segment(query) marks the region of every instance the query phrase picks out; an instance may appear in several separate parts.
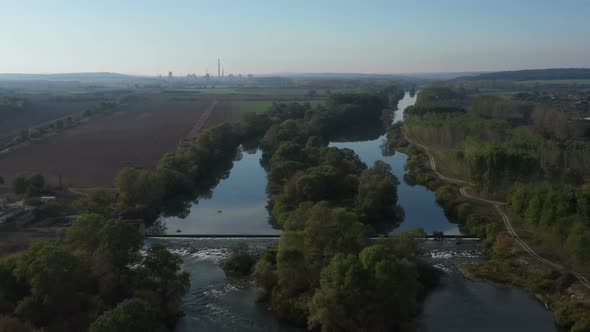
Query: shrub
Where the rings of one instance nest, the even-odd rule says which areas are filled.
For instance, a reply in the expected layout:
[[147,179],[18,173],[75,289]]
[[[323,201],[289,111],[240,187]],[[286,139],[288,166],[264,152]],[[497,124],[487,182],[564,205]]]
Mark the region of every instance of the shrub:
[[0,332],[34,332],[35,330],[31,324],[24,322],[17,318],[8,316],[0,316]]
[[50,201],[40,205],[39,208],[36,213],[39,218],[51,218],[60,216],[62,211],[62,207],[56,202],[54,201]]
[[248,246],[242,242],[230,248],[230,253],[223,263],[223,269],[227,276],[248,276],[251,272],[254,265],[256,261],[255,258],[250,255],[248,251]]
[[585,317],[580,320],[577,321],[572,327],[570,331],[571,332],[585,332],[590,331],[590,318],[586,317]]
[[442,186],[436,190],[435,194],[437,202],[446,207],[450,206],[453,203],[454,199],[454,195],[453,195],[450,187],[448,186]]
[[100,316],[97,319],[89,328],[89,332],[107,332],[114,331],[137,332],[149,332],[158,331],[157,325],[159,325],[152,310],[148,304],[138,299],[130,299],[122,302],[113,309],[105,312]]

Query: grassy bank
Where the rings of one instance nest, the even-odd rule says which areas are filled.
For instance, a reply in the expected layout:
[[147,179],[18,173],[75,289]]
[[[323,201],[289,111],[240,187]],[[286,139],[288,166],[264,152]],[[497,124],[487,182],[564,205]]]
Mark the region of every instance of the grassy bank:
[[[554,314],[556,326],[574,331],[588,331],[590,327],[590,292],[579,283],[573,274],[564,269],[555,269],[536,260],[520,247],[506,231],[499,216],[492,205],[467,199],[461,195],[459,186],[448,183],[437,177],[430,167],[428,154],[413,144],[401,149],[409,156],[406,166],[408,170],[408,180],[421,184],[436,192],[437,201],[444,209],[449,219],[461,225],[463,232],[483,238],[484,251],[489,259],[484,262],[464,264],[461,268],[466,276],[502,284],[512,285],[526,290],[544,302]],[[520,220],[509,211],[507,211],[511,220],[515,220],[515,226],[524,241],[545,257],[553,261],[563,262],[567,256],[548,235],[534,229]],[[439,156],[445,152],[431,151],[435,158],[438,166]]]

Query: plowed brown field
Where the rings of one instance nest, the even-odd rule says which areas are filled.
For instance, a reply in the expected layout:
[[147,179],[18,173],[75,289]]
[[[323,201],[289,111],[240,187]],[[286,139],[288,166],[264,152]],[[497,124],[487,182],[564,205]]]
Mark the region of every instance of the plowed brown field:
[[118,171],[125,166],[152,168],[166,151],[174,151],[179,143],[199,121],[204,121],[204,127],[214,126],[223,122],[239,120],[239,112],[235,111],[229,103],[219,102],[208,118],[202,119],[203,114],[215,100],[208,98],[178,100],[168,96],[147,96],[139,101],[119,109],[113,114],[103,118],[94,119],[77,127],[65,131],[39,142],[34,143],[4,154],[0,154],[0,175],[9,181],[17,174],[27,172],[42,172],[49,183],[55,184],[61,174],[63,184],[72,187],[112,186],[114,178]]

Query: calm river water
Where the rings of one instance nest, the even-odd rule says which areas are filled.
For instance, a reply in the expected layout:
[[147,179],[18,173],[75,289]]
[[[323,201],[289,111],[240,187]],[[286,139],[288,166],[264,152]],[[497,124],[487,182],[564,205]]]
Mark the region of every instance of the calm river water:
[[[466,280],[454,269],[457,261],[482,259],[477,255],[455,256],[452,251],[427,254],[426,259],[445,272],[440,287],[428,297],[425,303],[420,331],[555,331],[551,314],[531,296],[520,290],[508,287],[497,287],[487,283]],[[265,306],[255,305],[255,291],[252,284],[236,284],[226,279],[219,265],[229,246],[238,240],[222,239],[185,239],[161,240],[153,239],[148,242],[162,242],[184,258],[184,268],[191,273],[191,288],[184,300],[186,315],[179,324],[177,331],[297,331],[277,322]],[[203,199],[192,207],[190,215],[185,219],[167,218],[168,233],[201,234],[279,234],[268,222],[268,213],[265,208],[267,202],[265,173],[259,163],[261,153],[257,152],[252,154],[244,154],[242,159],[234,163],[230,176],[219,183],[210,199]],[[384,140],[383,136],[374,140],[358,142],[338,142],[330,145],[353,149],[367,165],[371,166],[376,160],[382,160],[391,165],[394,173],[401,182],[398,188],[399,203],[405,212],[405,220],[393,232],[421,227],[428,231],[441,230],[448,234],[459,234],[460,230],[445,217],[443,210],[435,201],[434,193],[420,185],[410,186],[403,181],[406,155],[398,152],[393,156],[383,156],[380,148]],[[395,112],[394,121],[402,121],[403,110],[416,101],[407,93],[398,105],[399,110]],[[254,250],[261,249],[274,240],[264,239],[247,239],[247,243]]]

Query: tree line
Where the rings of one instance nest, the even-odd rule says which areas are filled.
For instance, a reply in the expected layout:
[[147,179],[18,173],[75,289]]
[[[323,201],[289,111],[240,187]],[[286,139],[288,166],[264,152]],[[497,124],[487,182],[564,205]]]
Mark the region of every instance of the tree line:
[[[449,103],[457,103],[457,97],[460,93],[440,92],[444,88],[424,88],[419,94],[425,93],[426,97],[418,99],[417,105],[406,110],[405,129],[410,135],[431,146],[447,150],[454,156],[464,161],[469,170],[469,179],[489,193],[493,193],[518,179],[525,181],[536,179],[544,179],[556,182],[562,181],[575,182],[590,174],[590,153],[590,143],[584,140],[575,140],[568,137],[567,119],[558,111],[543,105],[537,105],[504,99],[496,96],[479,96],[473,99],[471,110],[450,110],[445,106]],[[530,172],[524,170],[528,167]]]
[[119,220],[107,219],[94,213],[79,216],[66,231],[64,236],[58,240],[35,242],[22,253],[0,260],[0,320],[0,330],[7,331],[83,331],[161,331],[172,330],[176,322],[182,315],[181,298],[189,288],[188,274],[181,271],[181,258],[160,246],[151,246],[142,254],[143,241],[138,229],[133,225]]
[[[317,327],[326,330],[356,330],[366,323],[379,330],[397,329],[417,315],[420,301],[436,283],[438,276],[434,269],[416,258],[411,234],[399,235],[370,246],[368,236],[402,220],[397,203],[397,180],[388,165],[379,161],[369,169],[352,150],[328,147],[329,138],[342,134],[342,126],[352,129],[360,122],[382,125],[379,119],[398,89],[391,89],[379,94],[332,95],[326,106],[313,108],[308,104],[274,104],[267,113],[250,115],[239,124],[227,124],[201,131],[194,140],[163,156],[155,170],[128,168],[121,170],[116,179],[116,190],[95,190],[75,203],[82,215],[68,230],[63,239],[38,244],[12,259],[2,262],[8,265],[0,275],[7,279],[6,324],[41,327],[49,331],[75,330],[108,331],[118,329],[133,331],[150,331],[160,327],[171,329],[182,313],[180,298],[188,290],[188,276],[181,272],[181,258],[156,245],[140,255],[141,239],[137,230],[127,220],[138,219],[155,225],[161,216],[186,216],[193,202],[209,194],[218,181],[227,176],[241,148],[260,142],[268,175],[273,219],[284,230],[278,247],[270,247],[258,261],[254,273],[259,289],[259,299],[269,301],[277,317],[301,326]],[[235,265],[227,265],[227,271],[241,272],[250,262],[237,260]],[[243,257],[243,250],[237,248],[235,255]]]
[[576,187],[569,185],[556,186],[546,183],[541,184],[518,184],[510,191],[509,202],[511,208],[522,217],[525,221],[543,229],[549,230],[562,239],[566,250],[579,264],[590,264],[590,187]]
[[368,235],[390,230],[402,217],[397,204],[397,180],[388,165],[379,160],[369,169],[352,150],[325,146],[342,129],[348,130],[360,121],[370,121],[382,128],[382,123],[378,122],[386,102],[380,95],[347,95],[334,97],[327,105],[330,110],[326,112],[319,108],[303,114],[286,106],[281,113],[274,109],[270,116],[285,115],[279,117],[282,121],[271,126],[261,140],[268,180],[271,216],[275,225],[283,230],[278,247],[270,247],[260,258],[254,270],[258,300],[269,302],[277,318],[302,327],[349,331],[361,329],[387,330],[400,328],[417,314],[420,301],[429,289],[436,284],[437,275],[432,268],[416,259],[411,234],[395,237],[370,245]]
[[[473,108],[466,113],[448,112],[442,107],[426,114],[409,112],[405,122],[405,128],[409,134],[436,148],[450,150],[449,159],[453,156],[463,161],[467,167],[469,180],[481,191],[491,195],[506,197],[511,209],[531,224],[555,234],[562,241],[564,248],[572,259],[582,265],[589,262],[587,245],[590,241],[588,228],[590,197],[584,184],[590,173],[590,142],[583,140],[575,140],[568,138],[564,124],[567,120],[559,111],[547,106],[508,100],[494,96],[478,96],[473,101]],[[415,162],[411,158],[408,163]]]

